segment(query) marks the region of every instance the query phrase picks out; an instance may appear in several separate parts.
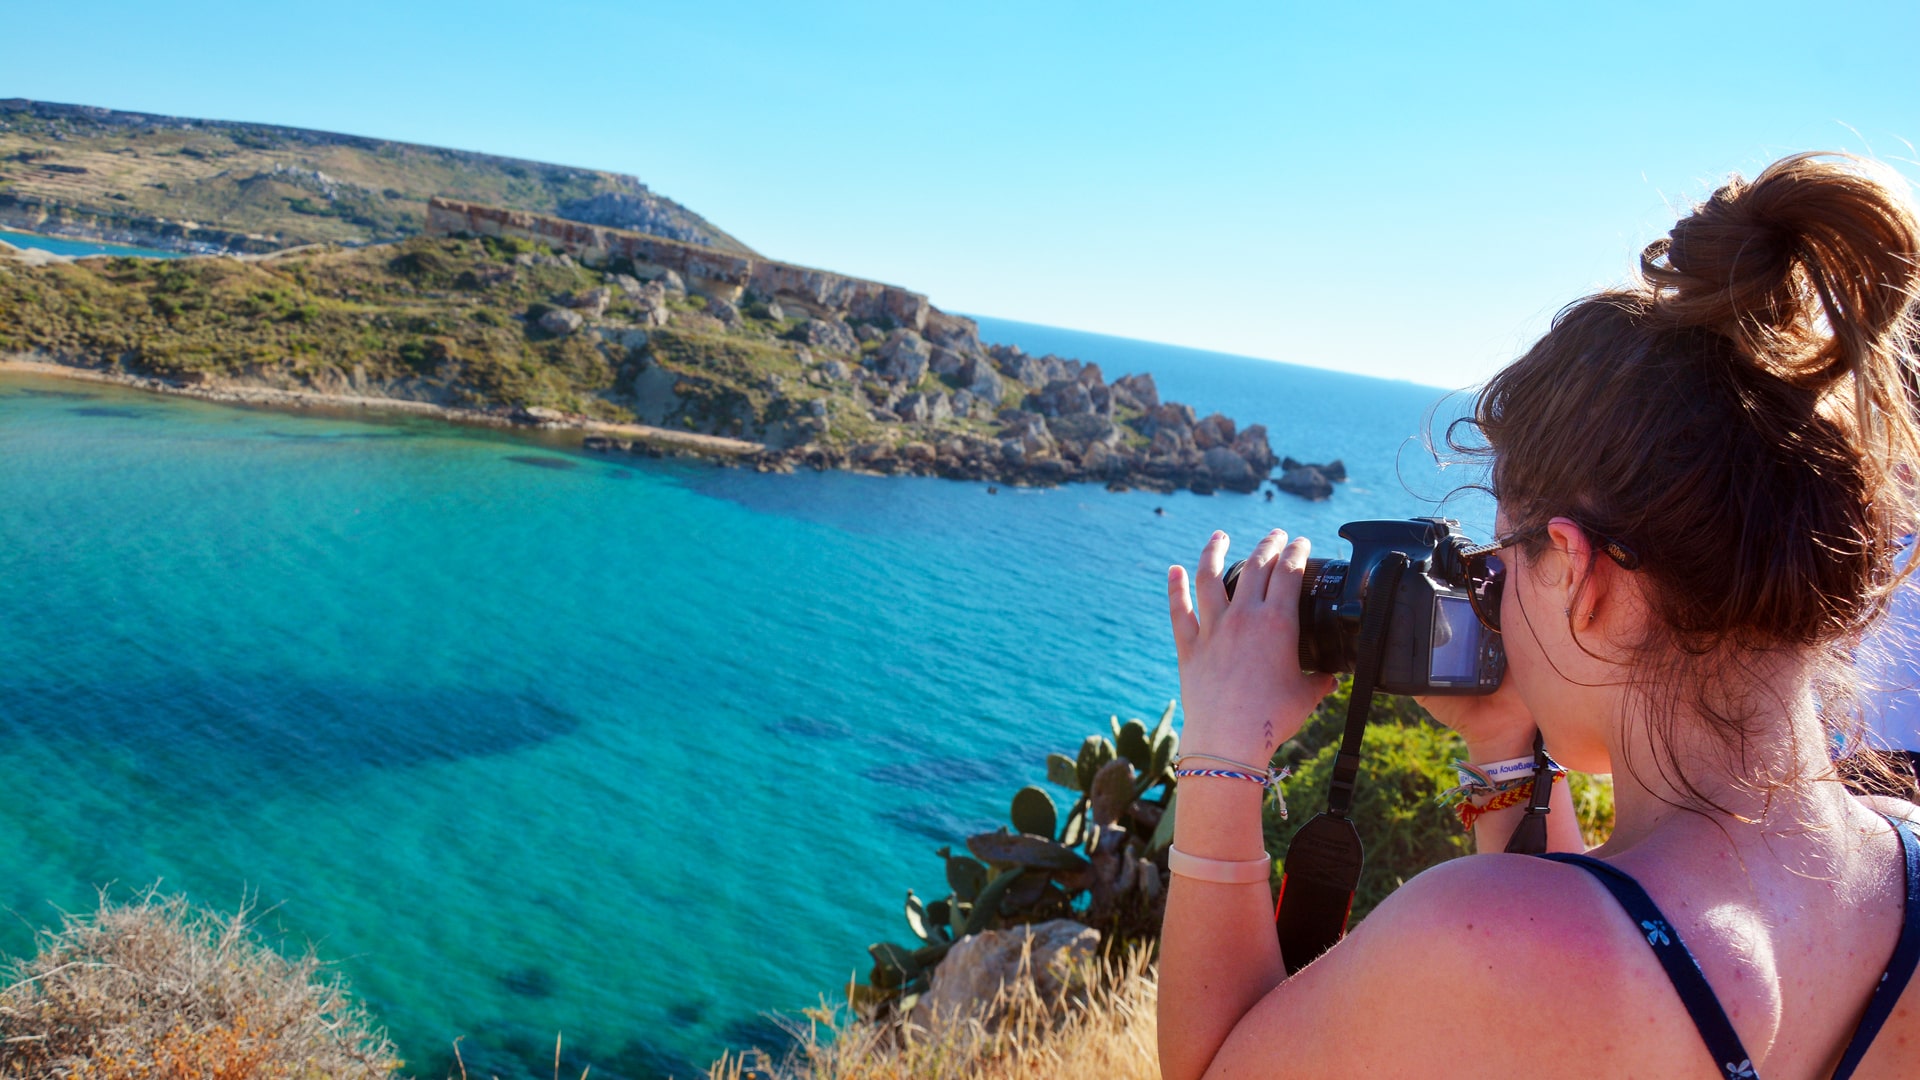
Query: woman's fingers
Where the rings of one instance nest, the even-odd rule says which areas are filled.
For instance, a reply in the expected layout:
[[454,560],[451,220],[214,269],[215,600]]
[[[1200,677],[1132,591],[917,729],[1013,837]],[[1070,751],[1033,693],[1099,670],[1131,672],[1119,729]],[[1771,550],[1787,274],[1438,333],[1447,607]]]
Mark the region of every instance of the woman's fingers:
[[1221,531],[1215,531],[1202,549],[1196,585],[1198,613],[1200,620],[1209,625],[1223,614],[1228,602],[1223,581],[1225,558],[1229,542],[1227,534]]
[[1195,613],[1187,575],[1184,567],[1176,565],[1169,568],[1167,584],[1170,617],[1178,658],[1185,660],[1192,645],[1199,635],[1199,626]]
[[1276,559],[1286,541],[1285,531],[1275,529],[1262,539],[1242,567],[1236,584],[1235,597],[1259,603],[1267,598],[1271,578]]

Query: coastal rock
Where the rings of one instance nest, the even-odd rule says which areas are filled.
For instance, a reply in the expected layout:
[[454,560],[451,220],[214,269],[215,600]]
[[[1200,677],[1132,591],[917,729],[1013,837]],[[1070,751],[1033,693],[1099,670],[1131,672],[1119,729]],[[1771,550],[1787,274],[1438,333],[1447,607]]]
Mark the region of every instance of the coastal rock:
[[1049,417],[1067,416],[1094,412],[1093,402],[1087,387],[1076,379],[1057,379],[1044,385],[1037,397],[1036,402],[1041,413]]
[[716,319],[728,328],[736,328],[740,325],[741,317],[737,306],[731,302],[717,297],[710,297],[706,306],[706,313]]
[[1338,483],[1347,481],[1347,472],[1341,459],[1336,459],[1324,464],[1300,462],[1290,457],[1285,457],[1280,464],[1281,469],[1289,471],[1300,468],[1311,468],[1319,470],[1328,480]]
[[1151,436],[1162,430],[1172,430],[1180,441],[1191,443],[1191,430],[1197,422],[1195,412],[1191,406],[1169,402],[1156,407],[1148,413],[1143,426],[1144,433]]
[[1195,423],[1192,430],[1192,442],[1195,447],[1203,451],[1218,447],[1231,447],[1236,434],[1235,423],[1229,418],[1216,412]]
[[1204,461],[1213,481],[1217,486],[1240,492],[1251,492],[1258,488],[1264,476],[1256,473],[1246,459],[1227,446],[1214,446],[1204,451]]
[[636,277],[626,274],[615,273],[608,276],[608,280],[625,296],[630,299],[638,299],[646,295],[645,285]]
[[968,360],[958,373],[959,380],[975,397],[996,406],[1002,403],[1005,393],[1002,377],[994,370],[990,361],[984,358]]
[[1151,375],[1143,373],[1134,375],[1125,375],[1113,381],[1112,388],[1125,395],[1121,403],[1143,411],[1151,411],[1159,408],[1161,403],[1157,387]]
[[979,400],[967,389],[963,388],[954,392],[949,399],[953,416],[965,419],[971,416]]
[[783,308],[775,301],[769,300],[764,307],[765,315],[768,320],[776,322],[784,322],[787,316]]
[[854,332],[859,342],[863,343],[881,340],[885,337],[884,333],[871,324],[861,323],[856,326]]
[[566,336],[579,330],[585,324],[585,319],[575,311],[564,308],[551,308],[539,317],[537,324],[542,330],[555,336]]
[[903,421],[911,423],[926,423],[929,419],[929,409],[926,396],[919,393],[904,395],[893,407],[893,412]]
[[845,322],[829,321],[815,318],[809,320],[799,329],[799,336],[808,346],[829,352],[850,354],[858,350],[859,344],[854,332]]
[[829,359],[822,364],[819,369],[822,375],[833,382],[844,382],[849,380],[854,372],[842,361],[834,359]]
[[927,372],[931,356],[931,349],[923,338],[915,331],[902,328],[891,332],[877,353],[879,373],[899,380],[910,385],[918,381]]
[[[1041,1000],[1051,1005],[1077,1000],[1086,991],[1078,969],[1099,955],[1101,932],[1065,918],[971,935],[954,944],[933,974],[931,987],[911,1012],[915,1022],[932,1031],[973,1010],[988,1009],[1003,989],[1029,979]],[[990,1011],[980,1019],[991,1029],[997,1028],[1002,1015]]]
[[929,366],[935,374],[943,376],[956,376],[967,362],[967,358],[955,351],[940,345],[932,345]]
[[[1232,450],[1247,462],[1260,479],[1264,479],[1271,473],[1277,462],[1270,445],[1266,428],[1259,424],[1250,424],[1237,434],[1231,444]],[[1328,472],[1328,468],[1323,466],[1321,470],[1329,479],[1344,479],[1344,466],[1340,471],[1340,476],[1336,478]]]
[[666,269],[657,279],[667,292],[684,296],[688,292],[683,280],[677,272],[671,269]]
[[1274,481],[1274,485],[1278,490],[1314,501],[1329,498],[1333,492],[1333,483],[1319,469],[1309,465],[1300,465],[1294,468],[1286,470],[1280,478]]
[[987,359],[987,353],[979,338],[977,325],[973,320],[941,312],[936,309],[929,312],[922,335],[934,346],[949,350],[963,359]]
[[1118,428],[1108,419],[1092,412],[1059,417],[1048,424],[1055,438],[1065,443],[1078,446],[1103,445],[1110,448],[1118,444],[1120,433]]

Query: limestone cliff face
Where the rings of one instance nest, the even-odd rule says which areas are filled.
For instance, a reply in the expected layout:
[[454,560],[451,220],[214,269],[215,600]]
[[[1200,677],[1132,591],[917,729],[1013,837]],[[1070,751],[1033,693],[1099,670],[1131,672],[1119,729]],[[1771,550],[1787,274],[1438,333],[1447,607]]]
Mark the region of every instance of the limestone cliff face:
[[815,313],[869,319],[885,318],[917,332],[925,328],[931,308],[926,296],[899,287],[792,264],[725,253],[663,237],[555,217],[437,197],[428,205],[427,234],[445,236],[465,234],[520,239],[544,243],[594,266],[621,259],[631,261],[638,273],[675,271],[693,292],[732,303],[748,291]]

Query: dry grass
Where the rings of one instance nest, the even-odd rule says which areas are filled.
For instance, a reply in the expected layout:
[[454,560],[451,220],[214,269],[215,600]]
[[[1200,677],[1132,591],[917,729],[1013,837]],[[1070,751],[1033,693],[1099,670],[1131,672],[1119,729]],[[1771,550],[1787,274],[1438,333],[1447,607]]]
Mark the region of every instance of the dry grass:
[[980,1003],[968,1014],[931,1031],[904,1020],[866,1020],[843,1006],[825,1006],[805,1012],[804,1023],[792,1028],[798,1045],[779,1063],[758,1052],[725,1056],[708,1070],[707,1080],[1065,1080],[1158,1080],[1155,1022],[1157,983],[1143,949],[1118,962],[1086,961],[1085,971],[1063,983],[1093,988],[1090,996],[1066,995],[1056,1001],[1042,1000],[1030,979],[1018,979],[993,1001]]
[[87,916],[65,916],[59,929],[41,933],[35,957],[11,964],[0,976],[0,1076],[87,1080],[379,1080],[400,1066],[392,1045],[311,953],[291,960],[260,943],[247,909],[227,917],[196,912],[182,899],[149,891],[128,904],[110,902],[103,894],[99,910]]

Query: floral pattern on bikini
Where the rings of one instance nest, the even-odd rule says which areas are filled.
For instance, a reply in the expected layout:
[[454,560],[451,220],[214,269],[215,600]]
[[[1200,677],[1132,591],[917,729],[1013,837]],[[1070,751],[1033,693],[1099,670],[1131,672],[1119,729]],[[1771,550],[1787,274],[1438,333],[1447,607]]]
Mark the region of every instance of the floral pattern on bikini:
[[1729,1080],[1756,1080],[1756,1074],[1751,1065],[1750,1059],[1744,1059],[1736,1065],[1730,1062],[1722,1063]]
[[[1656,919],[1652,920],[1642,920],[1640,924],[1646,935],[1649,944],[1655,946],[1667,946],[1671,944],[1671,930],[1664,920]],[[1732,1076],[1749,1076],[1753,1075],[1750,1069],[1745,1074],[1732,1072],[1733,1066],[1728,1062],[1727,1067]]]

